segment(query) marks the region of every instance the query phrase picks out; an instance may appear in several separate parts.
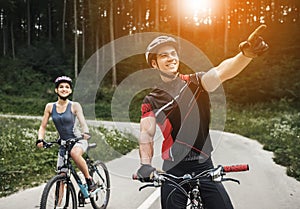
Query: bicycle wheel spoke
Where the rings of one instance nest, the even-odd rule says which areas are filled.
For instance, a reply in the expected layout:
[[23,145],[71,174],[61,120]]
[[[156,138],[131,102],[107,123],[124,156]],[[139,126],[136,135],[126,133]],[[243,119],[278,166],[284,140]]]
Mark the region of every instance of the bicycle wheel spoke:
[[40,208],[43,209],[64,209],[68,208],[73,209],[77,208],[76,203],[76,196],[74,188],[69,185],[68,184],[63,177],[59,176],[56,176],[50,180],[49,181],[45,187],[42,196]]
[[101,162],[97,162],[95,165],[93,170],[91,170],[91,173],[93,177],[94,182],[96,183],[98,188],[96,190],[94,195],[92,196],[91,197],[91,202],[93,206],[94,209],[102,209],[106,208],[109,200],[110,192],[110,181],[108,171],[105,165]]

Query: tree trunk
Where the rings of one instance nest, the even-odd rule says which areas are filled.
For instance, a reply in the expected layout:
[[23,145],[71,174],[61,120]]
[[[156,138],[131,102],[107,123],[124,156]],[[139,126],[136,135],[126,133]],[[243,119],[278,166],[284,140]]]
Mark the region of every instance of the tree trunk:
[[176,12],[177,16],[177,36],[180,37],[181,33],[181,14],[180,16],[181,12],[181,1],[179,0],[177,0],[177,5],[176,10],[177,8],[177,14]]
[[116,87],[117,85],[117,81],[116,68],[115,63],[116,65],[115,57],[115,53],[114,36],[114,7],[113,0],[111,0],[110,11],[110,24],[109,22],[110,28],[110,41],[111,49],[112,55],[111,53],[112,59],[112,87]]
[[30,0],[28,0],[26,1],[27,5],[27,43],[28,47],[31,46],[31,19],[30,4]]
[[65,27],[66,11],[66,4],[67,6],[66,1],[68,0],[64,0],[63,6],[63,10],[62,23],[62,50],[65,55]]
[[51,18],[52,20],[51,5],[51,0],[49,0],[48,3],[48,41],[51,42],[52,40],[52,22]]
[[11,37],[11,41],[12,55],[13,59],[15,59],[15,44],[14,31],[14,27],[13,20],[10,25],[10,31]]
[[4,21],[2,26],[2,30],[3,42],[3,56],[6,56],[7,52],[7,41],[6,30],[6,26],[4,22],[6,21]]
[[228,32],[229,34],[228,29],[229,31],[228,27],[229,27],[228,23],[229,19],[228,21],[228,15],[230,14],[229,10],[230,8],[229,3],[228,1],[230,0],[225,0],[224,13],[224,31],[225,29],[224,34],[224,55],[226,58],[228,51]]
[[[91,6],[91,2],[93,1],[89,0],[88,1],[88,12],[89,10],[88,15],[89,13],[88,17],[90,21],[89,25],[88,29],[89,28],[88,32],[89,34],[90,39],[89,37],[90,42],[89,40],[88,45],[88,46],[92,52],[96,49],[92,48],[94,47],[93,42],[95,40],[94,36],[95,38],[95,27],[98,27],[99,22],[95,21],[94,20],[95,17],[94,16],[92,4]],[[96,22],[96,24],[97,26],[95,26],[94,22]],[[97,47],[96,50],[98,49]]]
[[100,46],[99,41],[99,34],[100,36],[99,32],[100,28],[99,30],[99,24],[97,24],[96,27],[95,45],[96,51],[96,73],[95,80],[96,84],[99,78],[100,67],[100,63],[102,63],[103,66],[103,62],[100,62],[100,55],[99,50]]
[[156,0],[156,4],[155,11],[156,9],[155,14],[155,30],[158,31],[159,31],[159,17],[160,19],[159,15],[160,9],[159,0]]
[[82,62],[86,61],[85,60],[85,31],[86,33],[85,28],[85,23],[84,18],[81,22],[82,30]]
[[77,32],[78,34],[77,18],[77,0],[74,0],[74,49],[75,47],[74,54],[74,69],[75,79],[77,78],[78,72],[78,36]]

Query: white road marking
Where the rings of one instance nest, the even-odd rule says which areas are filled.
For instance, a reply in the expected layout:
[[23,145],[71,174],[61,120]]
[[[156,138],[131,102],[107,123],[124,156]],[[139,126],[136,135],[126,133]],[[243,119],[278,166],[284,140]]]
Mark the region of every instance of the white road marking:
[[149,209],[152,205],[160,196],[160,189],[156,189],[141,205],[136,209]]

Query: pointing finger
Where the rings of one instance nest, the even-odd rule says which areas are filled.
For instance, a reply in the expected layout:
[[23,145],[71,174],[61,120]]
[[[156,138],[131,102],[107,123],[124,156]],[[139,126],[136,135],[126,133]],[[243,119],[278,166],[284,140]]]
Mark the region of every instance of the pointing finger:
[[261,35],[263,31],[267,28],[267,26],[263,24],[264,25],[261,25],[258,27],[256,29],[248,38],[248,42],[254,41],[257,37]]

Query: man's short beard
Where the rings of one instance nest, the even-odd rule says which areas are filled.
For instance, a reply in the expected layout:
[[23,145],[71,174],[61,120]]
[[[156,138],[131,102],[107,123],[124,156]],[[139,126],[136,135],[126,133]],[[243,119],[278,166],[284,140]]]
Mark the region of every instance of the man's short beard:
[[174,79],[177,78],[179,73],[177,72],[172,74],[168,74],[164,72],[163,73],[160,69],[159,71],[160,75],[164,76],[165,77],[170,79]]

